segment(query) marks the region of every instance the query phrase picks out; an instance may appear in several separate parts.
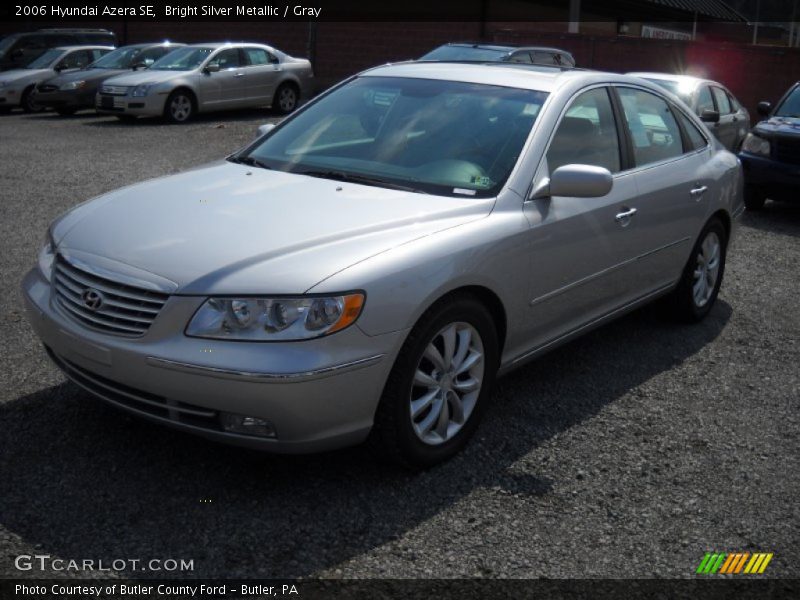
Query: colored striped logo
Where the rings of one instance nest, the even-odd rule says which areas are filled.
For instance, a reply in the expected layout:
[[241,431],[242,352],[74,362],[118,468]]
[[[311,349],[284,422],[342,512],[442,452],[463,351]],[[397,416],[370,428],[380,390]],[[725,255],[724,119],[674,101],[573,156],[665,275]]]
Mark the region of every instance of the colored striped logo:
[[767,566],[773,557],[774,553],[713,553],[707,552],[696,570],[696,574],[763,574]]

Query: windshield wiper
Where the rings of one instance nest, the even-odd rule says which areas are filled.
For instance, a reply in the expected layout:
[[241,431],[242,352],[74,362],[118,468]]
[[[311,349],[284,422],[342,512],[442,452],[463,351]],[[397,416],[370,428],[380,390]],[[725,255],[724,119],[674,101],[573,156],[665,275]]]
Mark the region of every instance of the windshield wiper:
[[265,163],[256,158],[252,156],[235,156],[228,158],[229,161],[238,164],[242,164],[270,170],[273,169]]
[[392,182],[382,178],[334,170],[311,170],[307,171],[300,171],[299,174],[315,177],[379,187],[383,187],[396,190],[420,193],[428,193],[423,190],[416,188]]

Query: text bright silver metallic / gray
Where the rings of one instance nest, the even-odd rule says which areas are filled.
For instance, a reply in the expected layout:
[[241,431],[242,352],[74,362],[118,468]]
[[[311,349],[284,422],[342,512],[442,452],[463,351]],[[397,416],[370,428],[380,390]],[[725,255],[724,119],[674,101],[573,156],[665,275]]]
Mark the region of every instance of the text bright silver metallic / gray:
[[726,249],[743,204],[740,162],[714,139],[686,106],[654,84],[623,75],[498,64],[407,63],[370,69],[320,96],[227,160],[112,192],[76,207],[52,223],[37,265],[23,280],[28,317],[51,357],[71,379],[99,397],[132,413],[217,440],[282,452],[309,452],[369,441],[400,463],[423,467],[445,459],[462,448],[491,404],[493,378],[590,329],[660,296],[683,320],[698,321],[711,310],[722,280]]

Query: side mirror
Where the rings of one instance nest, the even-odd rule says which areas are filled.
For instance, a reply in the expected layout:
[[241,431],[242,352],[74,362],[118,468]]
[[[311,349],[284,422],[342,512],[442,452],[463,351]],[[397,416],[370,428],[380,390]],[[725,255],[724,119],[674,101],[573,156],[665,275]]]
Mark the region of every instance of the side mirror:
[[703,122],[718,123],[720,119],[720,114],[718,111],[710,109],[704,109],[701,113],[700,118]]
[[578,197],[603,197],[611,191],[613,184],[613,178],[609,170],[602,167],[582,164],[569,164],[557,168],[550,177],[543,180],[535,187],[531,194],[530,199],[542,198],[555,196]]
[[257,137],[260,137],[266,134],[270,131],[275,128],[276,124],[274,123],[267,123],[258,127],[257,132]]
[[762,101],[757,104],[757,111],[760,116],[768,117],[772,110],[772,106],[770,102]]
[[220,67],[218,63],[210,63],[202,70],[207,74],[208,74],[220,71]]

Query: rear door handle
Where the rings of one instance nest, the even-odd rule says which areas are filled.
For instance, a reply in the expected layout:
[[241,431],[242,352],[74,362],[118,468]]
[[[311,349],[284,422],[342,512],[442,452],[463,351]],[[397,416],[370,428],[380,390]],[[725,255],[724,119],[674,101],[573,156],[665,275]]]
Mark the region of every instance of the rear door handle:
[[631,218],[637,213],[637,208],[631,208],[618,213],[615,217],[615,220],[622,225],[625,226],[629,223]]
[[708,190],[707,186],[703,185],[698,187],[697,187],[690,190],[690,195],[697,199],[698,199]]

